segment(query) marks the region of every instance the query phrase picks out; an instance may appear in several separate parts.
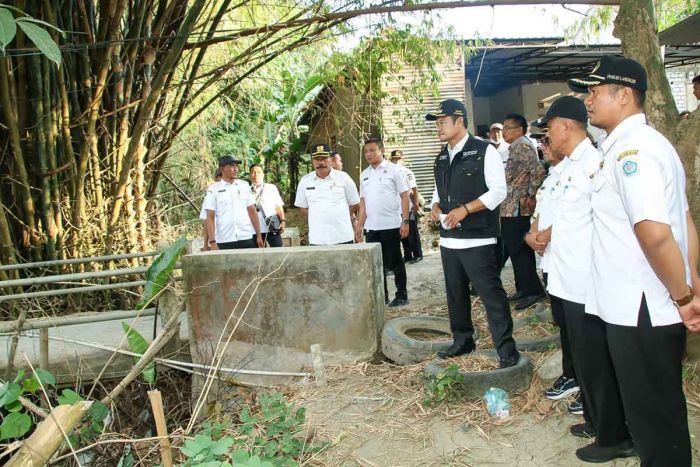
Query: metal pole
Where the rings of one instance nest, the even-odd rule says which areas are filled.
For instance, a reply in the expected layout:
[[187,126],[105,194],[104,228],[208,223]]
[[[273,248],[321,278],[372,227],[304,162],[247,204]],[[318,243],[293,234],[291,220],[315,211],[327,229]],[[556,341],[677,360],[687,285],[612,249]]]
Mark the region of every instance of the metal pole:
[[65,282],[106,277],[111,277],[135,274],[140,274],[144,273],[148,270],[148,266],[140,266],[142,267],[116,269],[112,270],[98,271],[47,276],[23,279],[4,281],[0,281],[0,288],[21,287],[60,282]]
[[[138,316],[143,317],[155,315],[155,308],[148,308],[141,310],[118,310],[105,312],[87,313],[76,313],[71,315],[60,317],[37,318],[33,319],[25,320],[19,331],[38,330],[72,325],[127,319],[132,319]],[[16,320],[12,322],[0,322],[0,334],[4,334],[14,332],[17,328]]]
[[41,291],[17,294],[5,295],[0,295],[0,302],[12,300],[33,298],[40,297],[65,295],[77,293],[82,293],[113,289],[128,288],[146,285],[147,281],[143,280],[141,281],[137,281],[120,283],[96,285],[82,286],[65,289]]
[[0,265],[0,271],[11,270],[49,267],[59,265],[84,264],[84,263],[113,261],[115,260],[135,258],[155,256],[159,254],[158,250],[149,252],[121,254],[102,256],[78,258],[63,260],[56,260],[37,262],[14,264]]

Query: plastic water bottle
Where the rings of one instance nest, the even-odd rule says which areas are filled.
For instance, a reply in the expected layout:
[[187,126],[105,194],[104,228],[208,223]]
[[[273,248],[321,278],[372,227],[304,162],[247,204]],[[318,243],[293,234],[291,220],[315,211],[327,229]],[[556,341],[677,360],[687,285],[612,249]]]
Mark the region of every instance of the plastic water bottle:
[[507,418],[510,414],[510,405],[508,395],[508,393],[502,389],[490,387],[485,393],[483,397],[486,403],[487,409],[490,415],[497,419]]

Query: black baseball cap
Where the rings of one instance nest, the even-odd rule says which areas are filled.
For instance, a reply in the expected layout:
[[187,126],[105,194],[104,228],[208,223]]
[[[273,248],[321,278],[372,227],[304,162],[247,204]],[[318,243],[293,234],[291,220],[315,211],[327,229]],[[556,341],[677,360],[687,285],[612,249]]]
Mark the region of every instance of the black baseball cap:
[[645,93],[647,90],[647,74],[643,66],[638,62],[634,60],[618,56],[604,56],[596,65],[592,71],[585,77],[570,79],[568,82],[569,87],[576,92],[587,93],[588,87],[606,84],[616,84],[629,87]]
[[232,156],[228,155],[220,158],[218,162],[219,166],[220,167],[221,167],[234,164],[240,164],[243,162],[241,161],[236,159]]
[[398,150],[393,150],[390,157],[393,159],[396,158],[402,158],[404,157],[403,152],[404,151]]
[[331,155],[331,150],[329,146],[325,144],[320,144],[322,145],[315,145],[313,148],[311,155],[312,158],[321,157],[330,157]]
[[544,117],[538,119],[530,124],[539,128],[545,127],[548,121],[554,118],[564,118],[578,121],[586,124],[588,120],[588,114],[584,103],[579,99],[573,96],[563,96],[558,98],[551,104]]
[[466,122],[467,112],[465,105],[460,101],[456,99],[447,99],[440,102],[436,112],[427,114],[425,118],[429,121],[436,121],[439,117],[452,116],[463,117]]

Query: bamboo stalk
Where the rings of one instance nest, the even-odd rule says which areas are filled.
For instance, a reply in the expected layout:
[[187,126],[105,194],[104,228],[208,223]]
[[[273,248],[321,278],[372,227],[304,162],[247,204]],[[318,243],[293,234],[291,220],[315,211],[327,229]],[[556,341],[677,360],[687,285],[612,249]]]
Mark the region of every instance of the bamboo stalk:
[[168,435],[167,425],[166,423],[161,394],[159,390],[152,390],[147,392],[152,408],[158,436],[161,437],[159,443],[161,455],[161,460],[164,466],[165,467],[173,467],[173,463],[171,445]]
[[18,452],[8,461],[7,467],[34,467],[43,466],[47,464],[55,452],[65,440],[64,434],[73,430],[87,413],[93,402],[87,401],[80,401],[74,405],[63,405],[56,407],[46,419],[38,424],[33,434],[23,442]]
[[50,371],[49,366],[49,338],[48,329],[44,328],[40,330],[40,368],[47,371]]

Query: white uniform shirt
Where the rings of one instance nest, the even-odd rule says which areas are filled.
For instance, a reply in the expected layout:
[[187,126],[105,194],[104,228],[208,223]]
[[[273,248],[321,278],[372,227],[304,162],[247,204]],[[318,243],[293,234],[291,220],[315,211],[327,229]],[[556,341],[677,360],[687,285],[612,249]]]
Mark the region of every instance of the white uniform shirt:
[[370,230],[383,230],[400,228],[402,222],[400,194],[409,190],[406,178],[403,173],[396,164],[384,160],[375,168],[369,166],[361,173],[360,192],[360,197],[364,199],[365,205],[366,219],[363,229]]
[[[537,201],[534,213],[532,217],[533,222],[538,220],[538,231],[543,231],[551,227],[554,217],[557,199],[552,196],[554,191],[557,187],[557,184],[560,179],[560,173],[566,164],[568,159],[565,158],[556,165],[550,167],[548,175],[543,182],[536,194]],[[548,273],[549,258],[551,254],[551,242],[546,247],[541,258],[540,266],[543,272]]]
[[264,183],[259,187],[252,186],[252,191],[257,209],[259,206],[258,214],[261,233],[267,233],[269,229],[263,217],[269,217],[276,214],[276,208],[285,205],[276,186],[270,183]]
[[504,141],[501,141],[498,147],[499,148],[496,148],[499,153],[504,164],[506,163],[509,158],[509,150],[510,144]]
[[[490,143],[486,150],[484,161],[484,173],[485,181],[488,191],[483,194],[478,198],[485,206],[488,210],[495,210],[505,198],[507,194],[507,187],[505,179],[505,171],[503,162],[499,153]],[[446,238],[440,237],[440,246],[449,249],[461,249],[472,248],[496,243],[496,238]],[[454,148],[447,147],[451,164],[455,155],[462,150],[469,137],[469,133],[461,141],[456,144]],[[431,206],[441,201],[436,186],[433,192]]]
[[562,168],[560,179],[552,194],[556,204],[552,225],[551,250],[548,267],[548,282],[547,289],[552,295],[575,303],[584,304],[586,300],[586,293],[590,280],[592,229],[592,217],[591,194],[594,181],[600,169],[601,155],[586,137],[566,159],[568,163]]
[[224,243],[250,239],[256,234],[246,207],[255,204],[249,184],[243,180],[235,179],[232,184],[222,180],[214,184],[208,189],[204,204],[204,208],[215,212],[215,239],[217,243]]
[[[409,191],[409,200],[411,199],[412,193],[412,188],[417,188],[417,184],[415,179],[415,175],[412,170],[405,166],[401,164],[396,164],[400,171],[402,172],[406,179],[407,184]],[[401,204],[400,195],[396,195],[399,197],[399,213],[401,216]],[[409,201],[409,218],[411,213],[411,201]]]
[[314,171],[302,177],[298,186],[295,202],[295,206],[308,209],[309,237],[309,243],[316,245],[332,245],[348,242],[354,240],[354,232],[350,217],[349,206],[358,204],[360,200],[355,184],[347,173],[331,169],[328,177],[322,178],[318,177]]
[[599,176],[595,178],[592,197],[593,219],[591,286],[587,290],[586,312],[598,316],[606,322],[617,325],[636,326],[643,293],[646,299],[652,326],[662,326],[681,322],[681,318],[666,289],[657,277],[647,260],[634,233],[634,225],[645,220],[669,224],[681,251],[686,267],[686,279],[690,284],[690,272],[687,262],[688,247],[686,213],[688,206],[685,194],[685,176],[682,164],[674,148],[661,134],[647,125],[643,113],[626,118],[613,130],[602,144],[604,165]]
[[[203,221],[206,221],[207,217],[207,213],[204,204],[204,200],[199,215],[199,219]],[[207,192],[212,188],[214,184],[212,184],[207,188]],[[206,199],[206,192],[205,194],[205,201]]]

